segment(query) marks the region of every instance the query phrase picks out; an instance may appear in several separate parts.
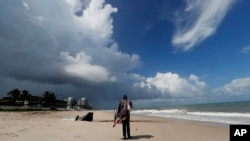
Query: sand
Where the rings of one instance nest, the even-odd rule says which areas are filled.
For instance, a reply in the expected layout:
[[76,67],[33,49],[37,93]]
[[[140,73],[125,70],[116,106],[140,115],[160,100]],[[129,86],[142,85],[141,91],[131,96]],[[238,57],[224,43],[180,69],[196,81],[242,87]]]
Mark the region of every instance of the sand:
[[[107,111],[59,111],[55,112],[47,111],[36,112],[0,112],[0,140],[3,141],[101,141],[116,141],[122,140],[122,127],[120,123],[114,128],[112,127],[113,123],[113,112]],[[202,122],[195,122],[191,121],[162,118],[144,116],[140,116],[132,114],[131,117],[131,131],[132,139],[128,140],[151,141],[229,141],[229,128]],[[94,118],[93,122],[81,121],[74,121],[74,118],[78,115],[82,116],[89,112],[94,112]]]

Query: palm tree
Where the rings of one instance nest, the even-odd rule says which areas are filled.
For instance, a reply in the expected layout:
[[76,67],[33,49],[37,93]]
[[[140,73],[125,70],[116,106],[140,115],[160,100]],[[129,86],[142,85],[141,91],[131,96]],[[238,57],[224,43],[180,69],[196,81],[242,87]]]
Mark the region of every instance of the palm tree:
[[17,89],[14,89],[8,92],[7,95],[9,95],[12,99],[12,104],[15,105],[16,103],[16,99],[17,101],[19,97],[21,92],[20,91],[20,90],[16,88]]
[[43,98],[44,104],[46,106],[54,106],[56,101],[56,96],[53,92],[46,91],[42,94]]
[[23,90],[20,95],[20,98],[23,102],[23,104],[28,104],[29,98],[30,100],[31,95],[28,90]]

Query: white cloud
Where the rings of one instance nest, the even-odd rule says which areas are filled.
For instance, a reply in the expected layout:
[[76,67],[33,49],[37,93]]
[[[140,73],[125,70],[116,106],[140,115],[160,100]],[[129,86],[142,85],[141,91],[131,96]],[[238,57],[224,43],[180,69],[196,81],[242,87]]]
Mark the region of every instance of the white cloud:
[[27,9],[25,10],[29,10],[30,9],[28,3],[24,1],[23,2],[23,6]]
[[200,81],[198,77],[194,75],[190,75],[189,79],[185,79],[180,77],[178,74],[169,72],[170,73],[157,73],[155,77],[152,77],[148,78],[140,83],[137,84],[137,86],[139,86],[143,88],[148,88],[150,89],[155,88],[160,91],[162,95],[169,96],[175,98],[189,97],[198,96],[203,96],[207,86],[206,86],[205,82]]
[[243,78],[241,79],[237,79],[233,80],[230,84],[227,84],[220,88],[215,89],[214,92],[215,95],[221,95],[230,96],[245,95],[249,94],[250,90],[250,78]]
[[218,27],[228,12],[230,8],[235,0],[201,0],[203,1],[197,0],[186,0],[187,4],[185,10],[181,12],[179,10],[176,14],[176,25],[177,29],[172,40],[173,45],[177,46],[176,47],[186,51],[192,48],[196,45],[201,42],[215,33]]
[[138,81],[145,81],[146,78],[145,77],[140,75],[141,74],[130,74],[130,78],[133,80]]
[[248,54],[246,53],[250,53],[250,46],[248,46],[244,48],[241,50],[241,53]]
[[191,76],[190,74],[189,80],[192,80],[198,88],[205,88],[206,87],[206,83],[202,81],[201,82],[197,76],[192,74]]
[[[0,20],[0,61],[0,84],[5,80],[1,77],[6,77],[9,83],[8,87],[0,86],[1,91],[7,91],[13,84],[13,88],[20,86],[23,81],[40,84],[49,89],[52,84],[56,92],[65,94],[64,89],[58,85],[68,85],[72,87],[72,91],[67,95],[85,95],[93,100],[102,99],[99,94],[101,94],[108,99],[112,99],[116,96],[112,94],[122,95],[121,90],[128,89],[129,84],[126,80],[125,74],[135,68],[140,64],[140,58],[138,55],[125,53],[119,50],[119,45],[112,39],[113,29],[113,23],[112,14],[118,10],[103,0],[48,0],[32,1],[28,0],[22,1],[0,1],[0,17],[5,20]],[[27,84],[27,89],[31,86]],[[82,12],[82,15],[76,12]],[[57,85],[59,89],[56,89]]]
[[[202,81],[196,76],[191,74],[189,78],[183,78],[175,73],[157,73],[156,76],[147,78],[138,74],[131,74],[129,72],[140,65],[140,56],[135,54],[130,54],[120,51],[117,43],[112,38],[113,31],[112,14],[117,12],[117,9],[108,4],[103,0],[53,0],[27,1],[0,1],[0,17],[5,20],[0,20],[0,85],[1,92],[6,92],[12,88],[19,87],[22,89],[32,89],[33,95],[38,95],[44,90],[51,90],[64,96],[88,97],[97,105],[102,103],[97,100],[103,101],[103,97],[109,100],[118,99],[126,92],[130,94],[136,99],[148,99],[152,100],[172,98],[177,99],[189,97],[204,96],[207,90],[206,83]],[[193,7],[188,7],[186,11],[192,11]],[[239,89],[239,87],[228,86],[233,89]],[[133,82],[137,82],[135,86],[133,88]],[[131,78],[134,81],[126,81]],[[83,13],[77,15],[79,11]]]
[[[119,10],[118,9],[113,7],[109,4],[103,4],[106,2],[103,0],[90,0],[88,4],[86,8],[86,9],[81,9],[77,8],[77,11],[82,10],[82,16],[75,16],[74,19],[75,24],[77,28],[83,32],[86,36],[90,36],[91,40],[96,43],[103,45],[103,43],[108,42],[111,37],[113,33],[113,27],[112,22],[113,24],[113,20],[111,17],[111,13],[115,13]],[[75,7],[79,7],[80,2],[82,1],[78,0],[78,2],[73,2],[68,0],[74,10],[75,11],[76,11]]]
[[63,67],[67,74],[74,77],[79,77],[86,80],[94,82],[103,82],[112,81],[116,81],[116,77],[112,76],[110,78],[108,70],[102,66],[98,65],[92,64],[92,60],[91,56],[88,55],[83,52],[78,53],[76,56],[77,57],[70,56],[68,52],[62,52],[61,54],[61,58],[64,62],[65,64]]

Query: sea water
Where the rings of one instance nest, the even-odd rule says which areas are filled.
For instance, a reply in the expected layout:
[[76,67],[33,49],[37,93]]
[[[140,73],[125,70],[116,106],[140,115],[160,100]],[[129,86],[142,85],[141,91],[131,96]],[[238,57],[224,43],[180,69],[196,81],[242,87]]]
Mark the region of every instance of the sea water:
[[173,106],[156,108],[152,108],[136,110],[133,111],[132,114],[138,114],[143,115],[154,116],[172,118],[181,119],[192,120],[203,121],[207,122],[220,123],[225,125],[234,124],[249,124],[250,126],[250,101],[246,101],[242,102],[228,102],[224,103],[202,104],[193,105],[181,106]]

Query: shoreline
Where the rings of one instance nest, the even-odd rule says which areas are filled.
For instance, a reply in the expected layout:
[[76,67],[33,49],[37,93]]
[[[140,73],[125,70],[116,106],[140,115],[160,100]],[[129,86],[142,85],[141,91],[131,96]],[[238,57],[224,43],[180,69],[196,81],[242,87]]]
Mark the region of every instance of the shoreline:
[[[140,114],[131,112],[131,116],[137,117],[136,120],[133,120],[133,117],[130,122],[150,122],[152,121],[142,121],[138,120],[138,117],[145,118],[143,117],[147,117],[147,119],[157,119],[160,121],[156,121],[154,120],[153,122],[159,122],[166,120],[171,120],[179,122],[192,122],[197,123],[210,125],[215,126],[226,128],[230,129],[229,128],[230,124],[228,123],[218,122],[210,121],[194,120],[188,119],[176,118],[172,117],[156,116],[152,115]],[[109,112],[114,114],[114,111],[116,110],[96,110],[99,111],[104,111]]]
[[218,122],[207,121],[197,120],[186,119],[176,118],[167,117],[155,116],[148,115],[138,114],[132,114],[135,116],[145,117],[143,116],[151,118],[156,118],[164,120],[172,120],[178,122],[192,122],[196,123],[209,125],[216,126],[226,128],[230,129],[229,128],[230,124],[226,123]]
[[[59,141],[65,140],[66,141],[71,140],[75,141],[86,140],[93,141],[106,140],[113,141],[122,140],[122,127],[120,123],[114,128],[112,127],[114,114],[112,111],[98,110],[93,110],[87,111],[49,111],[15,112],[0,112],[0,140],[19,141],[25,141],[29,140],[44,141],[50,140]],[[167,140],[176,141],[184,141],[182,140],[191,141],[229,141],[229,129],[208,123],[204,122],[158,117],[131,114],[131,130],[132,140],[142,140],[163,141]],[[81,121],[74,121],[74,119],[77,115],[82,116],[89,112],[93,112],[93,122]]]

